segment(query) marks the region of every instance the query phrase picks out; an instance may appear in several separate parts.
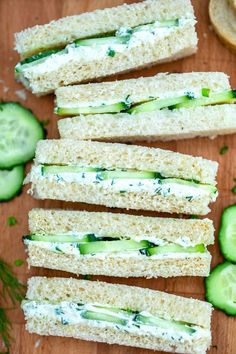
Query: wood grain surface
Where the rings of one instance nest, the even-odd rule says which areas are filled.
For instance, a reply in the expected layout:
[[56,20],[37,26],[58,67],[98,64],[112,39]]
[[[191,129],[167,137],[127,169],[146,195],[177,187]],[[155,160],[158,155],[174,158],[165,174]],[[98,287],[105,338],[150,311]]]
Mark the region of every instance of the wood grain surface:
[[[57,126],[57,118],[53,113],[53,97],[36,98],[31,93],[27,93],[26,100],[20,100],[18,96],[18,90],[23,90],[22,86],[14,81],[14,65],[19,59],[17,54],[14,50],[14,33],[28,27],[38,24],[42,24],[56,18],[101,8],[115,6],[121,4],[123,0],[0,0],[0,99],[7,100],[19,100],[28,107],[42,120],[49,119],[48,132],[48,138],[58,137]],[[210,247],[213,256],[212,267],[221,261],[217,240],[217,232],[221,213],[224,207],[236,202],[236,196],[230,191],[234,184],[233,180],[236,176],[236,143],[235,136],[223,136],[213,140],[205,139],[196,139],[165,143],[156,143],[151,145],[216,160],[220,163],[218,178],[218,183],[220,194],[216,202],[212,207],[212,212],[207,216],[213,219],[216,230],[216,241],[214,246]],[[227,49],[223,47],[212,30],[208,17],[208,0],[194,0],[193,3],[198,22],[197,27],[199,39],[199,48],[197,54],[189,58],[124,75],[116,78],[137,77],[141,75],[148,76],[161,72],[216,71],[223,71],[230,75],[232,85],[236,88],[236,56]],[[148,354],[152,351],[113,345],[109,345],[64,338],[48,337],[42,337],[25,332],[23,315],[19,308],[8,312],[13,323],[12,334],[14,341],[11,351],[12,354],[128,354]],[[28,187],[24,187],[23,193],[12,201],[0,205],[0,255],[12,264],[17,259],[25,259],[26,255],[21,240],[21,236],[27,233],[27,215],[29,210],[34,207],[57,208],[69,208],[79,210],[96,210],[107,211],[109,208],[52,201],[37,201],[25,193]],[[187,277],[181,278],[145,280],[141,278],[137,279],[132,278],[128,280],[105,277],[92,277],[110,282],[124,283],[161,290],[189,297],[204,299],[204,280],[200,278]],[[213,338],[212,347],[208,353],[212,354],[236,354],[236,319],[228,317],[215,309],[212,322]],[[15,268],[16,273],[24,283],[30,275],[42,275],[53,276],[57,275],[68,276],[70,274],[42,269],[28,269],[26,261],[21,267]],[[7,227],[7,216],[15,216],[18,222],[17,226]],[[229,146],[229,150],[223,157],[219,153],[219,149],[225,144]],[[156,213],[144,212],[143,215],[159,215]]]

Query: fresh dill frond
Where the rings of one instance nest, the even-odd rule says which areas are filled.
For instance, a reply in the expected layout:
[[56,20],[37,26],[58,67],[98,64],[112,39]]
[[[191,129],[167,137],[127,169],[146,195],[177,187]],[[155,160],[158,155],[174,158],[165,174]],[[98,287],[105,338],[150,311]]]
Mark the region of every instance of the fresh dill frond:
[[12,305],[14,305],[22,300],[24,295],[25,287],[24,285],[20,283],[16,276],[15,276],[11,266],[1,259],[0,260],[0,302],[1,300],[0,307],[0,338],[5,346],[6,350],[5,354],[9,353],[10,345],[12,339],[10,333],[11,328],[11,324],[8,318],[7,313],[7,309],[3,307],[3,302],[9,303],[9,298]]

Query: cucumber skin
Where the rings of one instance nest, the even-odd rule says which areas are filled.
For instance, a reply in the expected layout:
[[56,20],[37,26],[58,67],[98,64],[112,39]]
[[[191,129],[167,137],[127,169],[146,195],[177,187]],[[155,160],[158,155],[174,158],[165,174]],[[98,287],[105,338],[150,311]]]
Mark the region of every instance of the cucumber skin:
[[21,176],[22,182],[23,183],[19,184],[18,188],[15,189],[14,193],[10,195],[11,196],[5,198],[1,198],[1,195],[0,198],[0,203],[5,202],[7,202],[13,199],[17,196],[21,194],[23,185],[24,177],[24,165],[21,165],[13,167],[13,169],[16,168],[18,168],[20,173],[21,173]]
[[233,311],[227,309],[227,305],[223,306],[220,306],[214,301],[209,293],[209,288],[211,287],[211,283],[210,285],[212,275],[213,275],[220,270],[225,268],[230,265],[233,264],[227,261],[223,261],[223,262],[214,267],[207,278],[205,278],[205,299],[214,306],[214,307],[219,309],[229,316],[236,316],[236,307],[235,305],[235,310]]
[[223,218],[227,217],[225,214],[232,209],[235,209],[235,219],[236,217],[236,203],[225,208],[222,214],[221,218],[221,222],[219,232],[218,241],[219,239],[220,250],[225,259],[235,264],[236,262],[236,253],[234,258],[232,255],[229,255],[227,249],[227,240],[225,240],[224,228],[225,228],[224,224],[227,222],[223,220],[225,219]]

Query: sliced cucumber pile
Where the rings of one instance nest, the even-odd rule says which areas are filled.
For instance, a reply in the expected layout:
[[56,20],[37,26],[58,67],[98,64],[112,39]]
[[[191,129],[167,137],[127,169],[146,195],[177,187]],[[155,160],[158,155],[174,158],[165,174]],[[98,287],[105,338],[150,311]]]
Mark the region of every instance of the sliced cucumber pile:
[[236,316],[236,265],[226,261],[216,266],[214,269],[213,269],[208,277],[205,282],[206,294],[206,300],[210,302],[213,306],[220,309],[229,315]]
[[30,160],[34,157],[36,145],[39,140],[44,138],[44,130],[42,126],[30,110],[25,108],[20,104],[16,102],[0,102],[0,201],[6,201],[11,199],[18,194],[21,189],[24,177],[24,168],[23,164]]
[[24,178],[24,168],[23,164],[18,166],[14,167],[10,170],[0,170],[0,201],[7,201],[11,199],[18,194],[21,190]]
[[10,169],[16,165],[23,164],[30,160],[34,157],[36,145],[39,140],[44,138],[44,131],[42,126],[30,110],[15,102],[1,102],[0,105],[0,169]]
[[221,219],[221,222],[219,234],[219,242],[221,251],[224,257],[229,261],[236,263],[236,204],[228,207],[224,209]]

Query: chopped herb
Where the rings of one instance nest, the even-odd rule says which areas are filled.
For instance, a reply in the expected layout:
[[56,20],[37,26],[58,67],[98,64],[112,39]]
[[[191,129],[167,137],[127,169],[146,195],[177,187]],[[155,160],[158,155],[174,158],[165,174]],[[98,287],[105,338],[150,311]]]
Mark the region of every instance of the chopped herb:
[[194,99],[195,97],[194,93],[190,91],[188,92],[186,92],[186,96],[190,99]]
[[91,280],[92,278],[92,276],[90,275],[84,275],[83,274],[82,279],[87,280]]
[[188,218],[192,219],[196,219],[200,218],[196,215],[190,215],[190,217]]
[[23,265],[24,263],[24,261],[22,259],[18,259],[14,261],[15,266],[18,266],[16,267]]
[[193,196],[186,196],[186,198],[190,203],[193,199]]
[[55,250],[61,253],[63,253],[63,251],[57,246],[56,245]]
[[114,57],[116,53],[115,50],[110,47],[109,47],[107,51],[107,55],[111,57]]
[[202,91],[202,96],[207,97],[209,97],[210,89],[208,88],[203,88]]
[[7,222],[8,226],[13,226],[17,224],[17,220],[14,216],[10,216],[9,218],[8,216]]
[[219,150],[220,155],[224,155],[229,149],[230,148],[226,145],[224,145],[220,150],[220,152]]
[[233,194],[236,194],[236,186],[234,186],[231,190]]
[[126,190],[121,190],[120,193],[126,193]]

